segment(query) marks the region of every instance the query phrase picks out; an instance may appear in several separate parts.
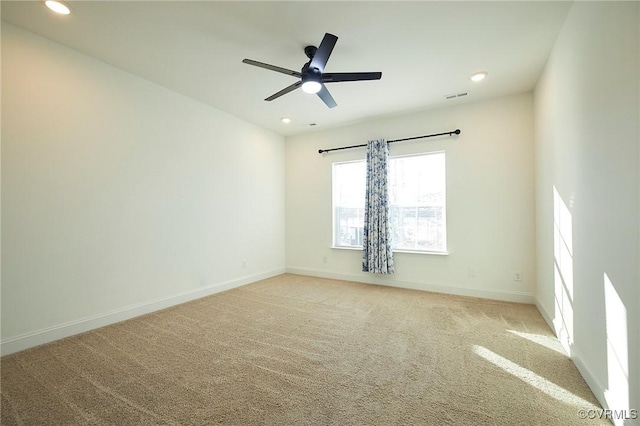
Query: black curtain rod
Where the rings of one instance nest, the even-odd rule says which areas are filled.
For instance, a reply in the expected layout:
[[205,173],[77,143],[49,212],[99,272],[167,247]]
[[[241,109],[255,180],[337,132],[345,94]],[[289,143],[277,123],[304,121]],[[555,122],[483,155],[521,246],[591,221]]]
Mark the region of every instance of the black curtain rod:
[[[407,138],[392,140],[386,142],[389,143],[405,141],[417,139],[433,137],[437,136],[458,134],[462,133],[460,129],[456,129],[455,131],[446,132],[428,135],[419,136]],[[322,154],[326,152],[341,150],[362,147],[366,147],[368,144],[359,144],[361,145],[356,145],[336,148],[328,149],[323,150],[323,149],[318,150],[319,154]]]

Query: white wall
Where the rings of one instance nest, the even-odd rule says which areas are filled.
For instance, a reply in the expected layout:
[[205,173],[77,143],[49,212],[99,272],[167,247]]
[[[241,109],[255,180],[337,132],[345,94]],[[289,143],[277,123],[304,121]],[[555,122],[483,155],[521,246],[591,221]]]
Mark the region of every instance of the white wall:
[[284,272],[285,262],[284,235],[284,138],[4,22],[2,30],[2,343],[5,353],[268,276]]
[[[571,9],[535,92],[536,191],[538,304],[571,354],[580,370],[603,405],[615,409],[640,409],[640,307],[639,192],[640,188],[639,131],[639,42],[640,12],[638,2],[576,2]],[[554,208],[563,215],[554,221]],[[559,193],[554,202],[553,187]]]
[[[449,293],[528,302],[533,302],[535,275],[534,261],[535,251],[533,159],[533,106],[531,94],[522,94],[479,103],[472,103],[380,120],[373,120],[336,129],[287,138],[286,153],[287,270],[291,272],[408,287]],[[448,256],[401,253],[395,253],[396,274],[383,277],[361,272],[361,251],[332,249],[332,232],[331,175],[333,162],[365,158],[365,148],[341,151],[318,155],[318,149],[360,144],[374,138],[394,139],[447,131],[461,128],[462,135],[404,142],[390,145],[391,156],[441,150],[446,152],[447,192]],[[514,271],[522,272],[523,281],[514,281]],[[469,268],[476,269],[476,277],[469,277]]]

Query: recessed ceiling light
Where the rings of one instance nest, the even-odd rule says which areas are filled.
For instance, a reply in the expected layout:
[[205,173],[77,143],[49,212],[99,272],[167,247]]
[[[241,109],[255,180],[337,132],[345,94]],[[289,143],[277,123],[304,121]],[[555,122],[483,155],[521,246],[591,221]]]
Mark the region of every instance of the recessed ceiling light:
[[469,77],[472,81],[477,82],[482,81],[488,74],[488,73],[483,71],[481,72],[477,72],[473,74]]
[[60,1],[54,0],[47,0],[44,2],[47,7],[54,12],[59,14],[66,15],[70,14],[70,9],[67,5]]
[[281,120],[284,124],[288,124],[291,123],[291,119],[288,117],[285,117],[281,118]]

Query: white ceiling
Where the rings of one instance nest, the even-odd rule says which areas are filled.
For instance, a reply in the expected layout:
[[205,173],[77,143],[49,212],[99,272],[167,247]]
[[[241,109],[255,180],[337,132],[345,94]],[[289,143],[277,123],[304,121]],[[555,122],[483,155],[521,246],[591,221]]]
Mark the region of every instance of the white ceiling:
[[[1,1],[2,19],[209,105],[285,136],[332,127],[350,122],[528,91],[534,87],[569,9],[570,2],[483,2],[325,2],[297,1],[270,2],[168,1],[71,1],[72,15],[64,16],[54,15],[38,1]],[[326,67],[325,72],[358,72],[381,71],[383,75],[380,81],[334,83],[327,86],[338,104],[337,108],[328,109],[317,96],[297,90],[271,102],[263,99],[297,81],[293,77],[244,64],[241,59],[247,58],[299,71],[307,60],[302,49],[307,45],[318,45],[326,31],[335,34],[339,39]],[[486,70],[490,75],[481,83],[470,82],[469,75],[478,70]],[[468,97],[445,101],[444,95],[469,91]],[[294,121],[288,126],[279,120],[286,115]]]

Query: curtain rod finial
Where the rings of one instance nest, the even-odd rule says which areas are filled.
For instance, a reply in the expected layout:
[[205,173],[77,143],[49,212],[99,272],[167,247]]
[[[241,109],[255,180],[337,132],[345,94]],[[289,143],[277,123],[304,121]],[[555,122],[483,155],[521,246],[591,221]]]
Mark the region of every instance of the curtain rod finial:
[[456,134],[460,134],[461,132],[461,130],[460,129],[456,129],[454,133]]
[[320,154],[322,154],[324,151],[321,149],[319,149],[318,152]]

